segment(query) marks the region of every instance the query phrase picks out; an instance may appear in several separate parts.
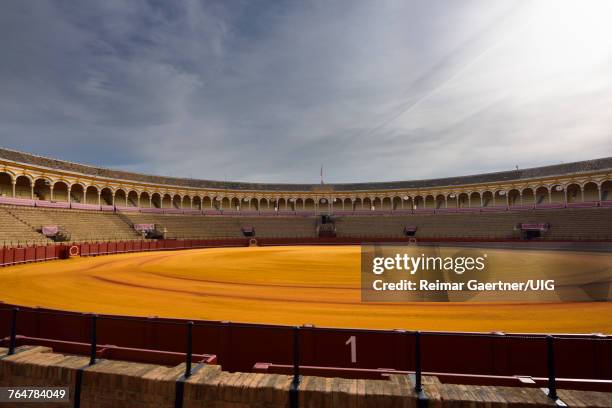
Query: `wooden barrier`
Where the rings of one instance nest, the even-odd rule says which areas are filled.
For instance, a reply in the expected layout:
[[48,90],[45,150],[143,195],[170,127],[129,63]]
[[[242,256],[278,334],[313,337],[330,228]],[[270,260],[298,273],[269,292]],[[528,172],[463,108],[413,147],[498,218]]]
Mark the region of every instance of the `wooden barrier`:
[[[517,376],[546,377],[548,373],[545,335],[433,332],[421,332],[421,349],[423,370],[429,372],[493,376]],[[402,331],[300,327],[300,364],[315,367],[346,367],[356,369],[385,369],[403,371],[415,370],[414,350],[414,333]],[[293,327],[288,326],[257,324],[244,324],[214,321],[193,321],[193,353],[214,354],[225,371],[250,371],[258,363],[264,362],[272,364],[287,365],[293,362]],[[98,320],[98,343],[130,348],[184,352],[186,320],[99,315]],[[557,376],[561,378],[574,378],[608,380],[607,387],[612,387],[612,336],[566,335],[555,335],[555,361]],[[40,309],[24,308],[19,312],[17,334],[24,336],[74,342],[89,342],[89,316],[77,313]],[[0,310],[0,338],[8,336],[11,325],[11,305],[1,305]]]

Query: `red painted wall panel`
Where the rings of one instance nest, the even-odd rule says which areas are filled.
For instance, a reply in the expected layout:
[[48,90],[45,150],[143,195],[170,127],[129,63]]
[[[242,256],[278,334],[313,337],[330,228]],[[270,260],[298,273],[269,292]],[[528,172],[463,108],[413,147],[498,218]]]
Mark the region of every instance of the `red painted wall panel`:
[[32,262],[36,260],[36,247],[34,246],[29,246],[25,248],[25,261],[28,262]]

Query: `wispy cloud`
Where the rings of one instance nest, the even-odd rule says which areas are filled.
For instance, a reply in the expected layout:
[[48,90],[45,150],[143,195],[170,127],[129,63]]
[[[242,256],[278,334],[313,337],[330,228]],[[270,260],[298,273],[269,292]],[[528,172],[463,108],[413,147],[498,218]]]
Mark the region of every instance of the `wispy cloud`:
[[11,0],[4,3],[0,19],[0,145],[76,161],[145,172],[215,179],[281,182],[318,182],[320,163],[325,163],[327,181],[340,182],[436,177],[585,159],[611,155],[612,106],[612,30],[606,20],[611,8],[607,1],[593,1],[589,8],[580,8],[570,1],[407,1],[272,2],[258,1],[119,1],[89,2]]

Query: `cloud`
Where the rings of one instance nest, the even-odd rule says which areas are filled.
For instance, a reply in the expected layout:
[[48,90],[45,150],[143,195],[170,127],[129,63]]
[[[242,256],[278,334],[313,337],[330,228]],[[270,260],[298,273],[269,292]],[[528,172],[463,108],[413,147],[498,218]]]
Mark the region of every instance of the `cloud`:
[[612,119],[607,111],[612,102],[612,31],[605,20],[605,0],[583,12],[568,2],[473,1],[339,2],[108,1],[96,2],[7,1],[0,16],[0,145],[75,161],[156,174],[214,179],[279,182],[318,182],[320,164],[324,164],[328,182],[374,181],[437,177],[573,161],[611,155],[610,134]]

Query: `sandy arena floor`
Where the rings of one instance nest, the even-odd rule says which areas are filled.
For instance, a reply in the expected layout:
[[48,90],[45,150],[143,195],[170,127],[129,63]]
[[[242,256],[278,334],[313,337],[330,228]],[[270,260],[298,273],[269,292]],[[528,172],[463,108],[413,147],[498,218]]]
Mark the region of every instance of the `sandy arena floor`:
[[[115,255],[16,266],[0,269],[0,300],[9,303],[87,312],[287,324],[309,323],[321,326],[467,331],[552,332],[612,333],[612,302],[535,304],[432,303],[386,304],[365,304],[360,302],[360,248],[356,246],[297,246],[289,247],[236,248],[209,249]],[[573,253],[555,253],[556,261],[560,263],[559,256],[577,257],[570,262],[581,262],[580,257],[585,255]],[[542,250],[541,256],[544,262],[550,254]]]

